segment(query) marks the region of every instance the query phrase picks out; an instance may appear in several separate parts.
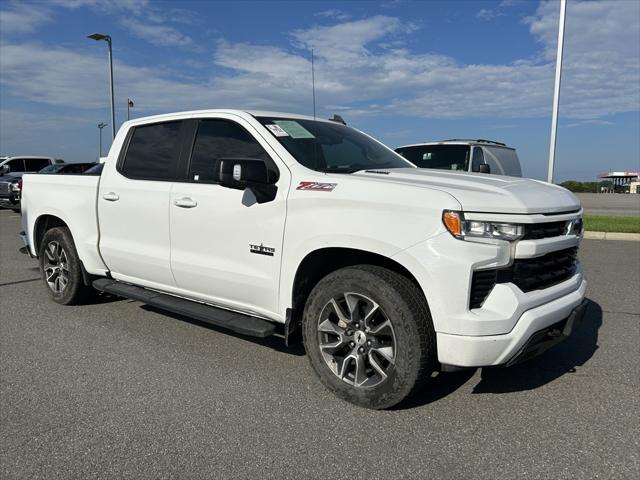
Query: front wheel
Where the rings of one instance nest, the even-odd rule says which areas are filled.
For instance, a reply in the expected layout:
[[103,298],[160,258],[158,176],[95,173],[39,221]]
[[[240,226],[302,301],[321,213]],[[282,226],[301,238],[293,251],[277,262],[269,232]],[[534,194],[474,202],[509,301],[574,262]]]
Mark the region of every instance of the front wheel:
[[435,369],[435,336],[426,300],[415,284],[402,275],[381,267],[362,265],[337,270],[323,278],[312,291],[307,301],[303,316],[303,333],[306,350],[313,368],[324,385],[338,396],[352,403],[369,408],[380,409],[392,407],[410,395]]
[[55,302],[66,305],[81,303],[87,300],[93,292],[92,288],[85,285],[83,281],[80,261],[70,231],[63,227],[56,227],[47,231],[42,239],[39,250],[39,258],[42,277],[50,296]]

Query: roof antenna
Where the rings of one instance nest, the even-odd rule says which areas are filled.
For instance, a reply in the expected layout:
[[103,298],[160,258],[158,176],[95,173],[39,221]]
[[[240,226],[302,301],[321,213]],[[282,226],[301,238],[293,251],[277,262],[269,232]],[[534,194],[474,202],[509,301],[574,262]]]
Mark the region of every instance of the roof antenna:
[[314,60],[314,51],[312,47],[311,52],[311,62],[312,78],[312,82],[313,104],[313,113],[314,121],[316,118],[316,109],[315,88],[315,81]]

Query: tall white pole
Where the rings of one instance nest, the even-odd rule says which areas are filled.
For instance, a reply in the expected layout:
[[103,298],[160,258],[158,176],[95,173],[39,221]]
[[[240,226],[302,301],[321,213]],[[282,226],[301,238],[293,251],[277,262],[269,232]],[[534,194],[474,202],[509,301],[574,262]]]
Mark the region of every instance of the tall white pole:
[[315,79],[314,58],[314,51],[312,47],[311,52],[311,62],[312,78],[312,82],[313,104],[313,117],[315,120],[316,116],[316,108],[315,87]]
[[112,131],[112,138],[114,139],[116,135],[115,112],[114,90],[113,71],[112,44],[112,40],[110,36],[107,36],[106,40],[108,44],[108,59],[109,63],[110,85],[111,114],[112,125],[111,123]]
[[564,34],[566,11],[566,0],[560,0],[560,13],[558,33],[557,52],[556,61],[554,94],[552,115],[551,132],[549,151],[548,172],[547,182],[553,183],[556,147],[557,129],[560,94],[563,52]]

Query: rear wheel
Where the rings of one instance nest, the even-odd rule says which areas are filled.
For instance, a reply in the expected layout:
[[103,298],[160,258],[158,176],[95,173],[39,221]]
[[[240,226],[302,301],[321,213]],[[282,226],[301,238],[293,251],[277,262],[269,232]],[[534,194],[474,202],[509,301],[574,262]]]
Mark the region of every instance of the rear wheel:
[[364,265],[339,269],[323,278],[312,291],[307,301],[303,317],[303,333],[306,350],[312,366],[324,385],[340,397],[357,405],[377,409],[388,408],[402,401],[427,379],[435,368],[435,337],[429,312],[424,296],[412,282],[395,272],[375,266]]
[[54,301],[61,304],[75,304],[85,302],[91,295],[94,290],[83,283],[81,264],[70,231],[64,227],[57,227],[49,230],[45,233],[40,245],[39,256],[42,277],[47,288],[49,294]]

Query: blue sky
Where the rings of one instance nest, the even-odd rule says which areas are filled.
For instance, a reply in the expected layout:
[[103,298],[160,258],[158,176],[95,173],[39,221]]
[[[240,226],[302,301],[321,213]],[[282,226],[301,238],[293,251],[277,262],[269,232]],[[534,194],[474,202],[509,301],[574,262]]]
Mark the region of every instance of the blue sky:
[[[0,5],[0,154],[47,154],[75,161],[97,158],[98,122],[109,122],[106,45],[85,38],[94,31],[111,34],[114,43],[117,125],[126,119],[126,98],[135,101],[134,116],[183,110],[228,107],[312,113],[309,49],[315,50],[317,111],[326,118],[338,112],[351,124],[375,136],[392,147],[414,142],[456,137],[497,139],[518,148],[526,176],[546,178],[558,11],[559,3],[515,0],[489,1],[261,2],[109,0],[52,0],[36,3],[1,0]],[[583,2],[570,0],[568,4],[556,174],[557,179],[593,180],[599,171],[640,169],[640,2],[632,0]],[[109,143],[109,132],[104,130],[105,145]]]

